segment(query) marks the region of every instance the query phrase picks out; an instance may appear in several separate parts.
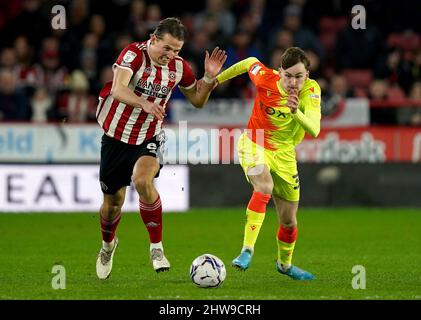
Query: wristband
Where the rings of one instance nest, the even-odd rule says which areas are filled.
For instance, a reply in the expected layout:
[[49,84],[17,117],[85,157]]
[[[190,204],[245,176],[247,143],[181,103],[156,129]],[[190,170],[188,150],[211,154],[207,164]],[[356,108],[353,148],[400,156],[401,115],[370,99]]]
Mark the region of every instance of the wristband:
[[216,78],[211,78],[209,77],[205,74],[203,78],[204,82],[208,84],[213,84],[215,79]]

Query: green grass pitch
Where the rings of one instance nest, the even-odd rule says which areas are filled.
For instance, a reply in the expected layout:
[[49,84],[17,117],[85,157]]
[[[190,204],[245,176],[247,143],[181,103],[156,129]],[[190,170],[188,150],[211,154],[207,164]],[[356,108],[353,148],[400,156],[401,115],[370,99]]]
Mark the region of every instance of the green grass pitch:
[[[238,254],[242,244],[244,209],[198,209],[183,213],[164,214],[164,242],[166,254],[173,266],[168,273],[155,274],[149,262],[148,251],[149,247],[146,229],[137,214],[124,214],[117,232],[120,244],[114,258],[114,267],[110,278],[104,282],[96,279],[95,266],[96,256],[101,243],[98,214],[0,214],[0,299],[198,299],[249,299],[253,300],[332,299],[421,299],[421,211],[412,209],[299,209],[299,233],[293,263],[314,273],[318,279],[300,283],[279,274],[275,270],[276,248],[275,236],[277,225],[274,209],[269,209],[255,249],[255,255],[250,269],[245,272],[238,272],[230,266],[231,260]],[[190,280],[188,271],[192,260],[202,253],[212,253],[221,258],[227,266],[227,278],[220,288],[213,289],[197,288]],[[54,264],[64,266],[66,273],[66,290],[53,290],[52,285]],[[364,266],[366,273],[366,289],[355,290],[352,286],[352,268],[356,265]]]

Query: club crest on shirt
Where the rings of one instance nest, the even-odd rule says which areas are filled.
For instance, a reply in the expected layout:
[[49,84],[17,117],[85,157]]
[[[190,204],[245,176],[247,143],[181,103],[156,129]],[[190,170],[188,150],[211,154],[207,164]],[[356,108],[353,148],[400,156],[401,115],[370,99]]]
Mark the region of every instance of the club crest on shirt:
[[176,73],[174,72],[169,72],[168,76],[171,81],[174,81],[176,78]]
[[310,94],[309,96],[313,105],[318,106],[320,106],[320,95],[316,94]]
[[146,67],[144,71],[145,74],[150,74],[152,72],[152,68],[150,67]]
[[123,57],[123,61],[127,63],[131,63],[135,58],[137,55],[137,54],[130,50],[128,50]]

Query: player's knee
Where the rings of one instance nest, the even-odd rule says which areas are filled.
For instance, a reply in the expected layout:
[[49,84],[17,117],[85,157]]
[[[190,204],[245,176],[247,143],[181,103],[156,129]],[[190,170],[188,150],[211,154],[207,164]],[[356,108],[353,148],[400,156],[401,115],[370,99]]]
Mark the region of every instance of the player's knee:
[[297,225],[297,221],[295,217],[282,217],[281,220],[281,225],[286,228],[292,229],[296,227]]
[[290,229],[294,229],[297,225],[297,220],[295,219],[290,219],[288,220],[282,220],[281,225],[285,228]]
[[266,194],[272,194],[273,188],[273,182],[271,181],[265,181],[263,182],[259,182],[254,184],[254,191]]
[[153,184],[153,180],[150,179],[142,176],[141,176],[134,178],[134,182],[133,180],[136,189],[138,193],[147,195],[153,192],[154,185]]
[[105,216],[109,218],[113,218],[115,216],[120,212],[122,207],[122,203],[110,203],[104,202],[101,208],[101,213]]

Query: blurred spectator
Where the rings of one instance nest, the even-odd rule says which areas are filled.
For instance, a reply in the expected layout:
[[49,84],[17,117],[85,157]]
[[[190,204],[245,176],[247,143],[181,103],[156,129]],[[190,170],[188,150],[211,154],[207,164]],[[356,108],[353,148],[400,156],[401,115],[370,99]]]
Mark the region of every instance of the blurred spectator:
[[13,74],[15,74],[16,70],[17,62],[17,58],[15,52],[13,48],[6,48],[1,51],[0,58],[0,68],[9,70]]
[[145,22],[146,14],[146,10],[147,6],[145,0],[134,0],[131,4],[129,15],[127,21],[127,25],[126,29],[138,40],[143,40],[149,38],[148,28]]
[[118,57],[119,52],[120,52],[131,43],[135,41],[130,35],[126,34],[121,34],[117,36],[115,43],[115,47],[112,61],[110,62],[113,63],[114,63]]
[[283,28],[282,28],[276,32],[274,37],[273,42],[269,47],[271,51],[278,49],[284,51],[288,48],[294,45],[294,40],[292,32],[290,30]]
[[222,48],[226,48],[228,41],[223,32],[222,31],[221,27],[218,23],[218,18],[214,15],[208,15],[205,19],[202,30],[208,34],[209,40],[208,47],[213,48],[214,46],[218,46]]
[[361,69],[372,68],[376,63],[383,50],[381,33],[377,27],[371,24],[369,18],[366,25],[366,29],[354,29],[351,24],[352,16],[351,17],[348,26],[337,34],[335,49],[335,59],[336,69],[340,70],[349,68],[354,69]]
[[46,123],[49,119],[48,114],[51,110],[52,104],[52,99],[44,88],[37,88],[34,93],[31,100],[31,104],[32,114],[31,121],[37,123]]
[[270,57],[269,67],[275,70],[277,70],[280,68],[281,64],[282,56],[284,52],[284,50],[282,49],[276,48],[278,49],[273,50]]
[[368,98],[372,100],[377,106],[372,106],[370,109],[370,114],[371,124],[379,125],[392,124],[397,124],[396,108],[391,108],[378,106],[378,104],[383,102],[386,103],[388,98],[388,93],[391,88],[386,80],[382,79],[375,79],[371,84],[369,88]]
[[368,98],[375,100],[386,100],[388,97],[388,91],[390,87],[387,81],[383,79],[375,79],[371,84],[369,88]]
[[319,40],[311,30],[304,26],[302,26],[302,11],[301,7],[295,4],[290,4],[285,7],[283,14],[284,14],[284,18],[282,27],[292,33],[294,40],[294,45],[298,46],[304,50],[310,50],[314,52],[323,60],[324,55],[324,51],[322,46]]
[[32,94],[32,90],[36,84],[36,70],[33,64],[33,48],[29,44],[26,37],[20,36],[15,39],[14,45],[14,49],[16,54],[17,60],[17,71],[18,85],[25,89],[28,94]]
[[192,41],[189,41],[185,48],[182,49],[185,56],[190,58],[188,60],[193,63],[196,68],[195,73],[197,75],[204,73],[204,57],[206,50],[210,50],[212,49],[209,45],[210,41],[208,33],[203,30],[200,30],[194,33]]
[[327,116],[333,114],[339,108],[341,103],[344,103],[344,99],[354,97],[354,92],[349,86],[346,79],[343,75],[337,74],[332,77],[330,84],[327,90],[324,90],[322,106],[322,115]]
[[42,46],[41,57],[41,65],[35,65],[36,75],[36,82],[38,86],[42,86],[46,88],[49,95],[55,97],[56,93],[66,87],[66,82],[68,77],[68,73],[67,68],[60,63],[59,44],[57,39],[52,37],[44,39]]
[[96,34],[92,33],[89,33],[84,36],[82,49],[80,53],[80,62],[79,64],[84,73],[87,77],[90,83],[92,83],[96,80],[97,72],[97,62],[98,38]]
[[220,26],[224,36],[229,36],[233,33],[235,28],[236,22],[235,16],[226,8],[224,1],[220,0],[206,0],[206,8],[195,16],[194,27],[195,30],[200,30],[203,28],[206,18],[210,15],[217,17],[218,21],[218,25]]
[[410,88],[411,82],[411,68],[409,62],[403,60],[402,52],[397,49],[392,49],[386,56],[386,58],[381,59],[375,71],[376,78],[388,79],[390,85],[397,85],[403,88],[408,93]]
[[108,33],[105,20],[103,16],[98,14],[96,14],[91,17],[90,22],[90,33],[96,36],[97,41],[97,45],[95,49],[96,51],[96,64],[97,70],[100,70],[106,65],[114,58],[113,53],[113,48],[114,46],[112,36]]
[[414,83],[411,89],[409,94],[408,99],[418,102],[418,106],[402,106],[398,108],[398,122],[402,125],[421,126],[421,81],[419,81]]
[[72,72],[70,79],[70,92],[61,94],[57,101],[58,109],[58,117],[61,119],[65,118],[69,122],[83,122],[95,120],[96,106],[96,97],[89,94],[89,82],[84,73],[80,70],[76,70]]
[[68,16],[67,20],[68,26],[62,38],[63,50],[62,55],[64,60],[64,64],[71,70],[79,67],[79,55],[74,53],[80,51],[83,38],[89,29],[90,11],[89,4],[88,0],[72,0],[69,5]]
[[101,90],[106,83],[113,80],[113,72],[112,67],[113,66],[110,65],[103,67],[100,73],[99,80],[94,82],[91,88],[90,92],[96,97],[98,97]]
[[[124,47],[134,41],[142,41],[149,38],[149,33],[164,15],[180,15],[189,31],[190,39],[183,48],[183,55],[189,62],[197,75],[203,74],[203,60],[205,52],[217,45],[229,51],[225,67],[247,56],[257,56],[261,61],[274,69],[278,69],[283,50],[294,45],[302,46],[310,60],[310,77],[317,80],[322,88],[323,112],[333,112],[342,98],[352,95],[390,101],[416,94],[417,82],[421,82],[421,50],[420,43],[421,21],[414,1],[363,1],[367,12],[367,29],[354,31],[349,18],[344,29],[344,23],[355,1],[326,0],[322,2],[302,0],[243,0],[239,1],[213,0],[194,3],[184,10],[181,5],[168,12],[165,1],[129,0],[18,0],[14,1],[0,1],[0,69],[12,72],[14,91],[32,98],[33,121],[53,118],[51,114],[57,108],[47,109],[47,100],[56,101],[57,95],[68,89],[68,73],[74,70],[81,70],[90,82],[90,92],[96,97],[103,81],[113,76],[110,67]],[[250,93],[250,79],[245,75],[216,88],[212,98],[249,97]],[[50,23],[51,7],[57,3],[66,6],[66,30],[52,30]],[[391,123],[395,115],[384,115],[382,111],[393,112],[393,108],[373,108],[374,118],[378,123]],[[335,23],[327,25],[330,31],[334,30],[334,38],[323,36],[322,20]],[[399,117],[400,123],[418,123],[409,119],[415,109],[408,107],[395,110],[409,112],[404,121]],[[356,75],[359,71],[374,71],[374,77],[383,80],[373,81],[370,91],[368,84],[372,81],[373,73],[370,78]],[[347,77],[348,83],[340,76],[335,75],[339,70]],[[173,96],[184,98],[182,94],[176,91]],[[40,107],[34,109],[34,102]]]
[[40,45],[40,40],[49,35],[50,31],[50,25],[48,17],[44,13],[41,6],[43,2],[40,0],[21,0],[22,10],[10,23],[6,28],[6,32],[4,34],[5,40],[2,36],[2,41],[12,43],[16,37],[23,35],[29,40],[30,44],[38,50]]
[[421,81],[421,47],[415,52],[414,57],[414,58],[410,66],[411,78],[411,82]]
[[161,19],[162,20],[163,19],[162,14],[162,12],[160,6],[156,4],[151,4],[147,6],[145,24],[147,32],[148,35],[153,32],[158,25]]
[[310,76],[311,79],[317,79],[322,77],[323,76],[321,68],[321,63],[320,58],[314,51],[310,50],[306,50],[305,52],[307,57],[309,60],[310,64],[309,68]]
[[[251,35],[245,30],[241,29],[237,29],[233,36],[233,45],[228,47],[226,50],[227,54],[226,66],[230,66],[236,63],[249,57],[255,57],[260,60],[263,60],[259,50],[256,49],[251,41]],[[233,97],[252,98],[252,92],[250,92],[250,87],[251,89],[248,73],[243,74],[243,75],[236,77],[230,81],[227,90],[229,97]]]
[[0,69],[0,121],[27,121],[30,119],[31,113],[29,102],[24,92],[16,87],[16,82],[14,78],[13,74],[10,70],[4,69]]

